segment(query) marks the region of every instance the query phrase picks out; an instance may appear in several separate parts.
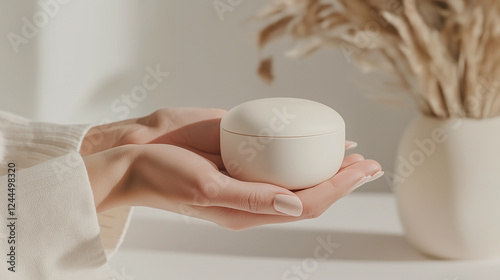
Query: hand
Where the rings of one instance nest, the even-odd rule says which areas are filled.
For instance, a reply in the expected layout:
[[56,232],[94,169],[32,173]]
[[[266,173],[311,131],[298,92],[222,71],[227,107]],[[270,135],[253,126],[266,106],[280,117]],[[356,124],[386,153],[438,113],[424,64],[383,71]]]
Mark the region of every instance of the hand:
[[[372,160],[366,160],[359,154],[350,155],[345,158],[340,171],[332,178],[314,187],[294,192],[271,184],[243,182],[224,175],[213,162],[198,154],[177,146],[152,144],[150,145],[127,145],[91,155],[84,158],[94,193],[96,205],[99,212],[111,208],[125,205],[134,206],[148,206],[208,220],[230,229],[239,230],[263,224],[288,222],[317,217],[333,203],[349,193],[361,184],[382,175],[380,165]],[[288,215],[275,209],[276,195],[284,195],[292,199],[277,208],[294,215]]]
[[137,144],[158,143],[174,145],[190,150],[208,159],[217,164],[220,168],[224,168],[220,157],[219,134],[219,130],[220,120],[226,111],[219,109],[191,108],[166,108],[158,110],[147,116],[136,119],[131,119],[113,123],[97,126],[90,129],[83,140],[80,153],[83,156],[89,155],[115,147],[128,144]]
[[[84,138],[80,152],[82,156],[89,155],[115,147],[128,144],[138,144],[157,143],[174,145],[187,149],[200,155],[215,163],[220,169],[224,169],[220,153],[220,122],[226,111],[221,109],[191,108],[167,108],[158,110],[147,116],[136,119],[131,119],[113,123],[92,127],[87,133]],[[346,140],[346,149],[351,149],[356,147],[357,143]]]

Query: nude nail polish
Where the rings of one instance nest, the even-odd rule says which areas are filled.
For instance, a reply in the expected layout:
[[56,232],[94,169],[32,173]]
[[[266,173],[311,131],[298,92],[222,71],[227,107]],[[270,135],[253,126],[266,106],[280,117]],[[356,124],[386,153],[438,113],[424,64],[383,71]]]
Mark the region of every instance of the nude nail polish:
[[299,198],[292,196],[279,194],[275,196],[274,203],[274,207],[276,211],[292,216],[299,216],[302,214],[303,208],[302,203]]

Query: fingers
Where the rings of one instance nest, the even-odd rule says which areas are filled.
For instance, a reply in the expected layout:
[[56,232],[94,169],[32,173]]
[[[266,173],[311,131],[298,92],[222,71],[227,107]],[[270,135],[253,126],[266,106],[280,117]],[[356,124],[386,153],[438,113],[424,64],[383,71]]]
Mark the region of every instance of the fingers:
[[315,218],[322,214],[329,206],[339,199],[348,194],[353,187],[366,175],[362,170],[351,169],[336,176],[330,180],[312,188],[303,190],[296,193],[303,205],[303,210],[300,216],[272,215],[263,215],[237,209],[233,207],[197,207],[196,217],[214,222],[226,228],[233,230],[241,230],[259,225],[268,224],[292,222],[304,219]]
[[367,170],[366,176],[363,181],[358,182],[356,186],[353,189],[353,190],[358,188],[365,184],[373,181],[383,176],[384,174],[379,163],[373,160],[365,160],[365,161],[357,163],[354,164],[347,168],[345,169],[354,168],[363,169]]
[[346,140],[345,143],[345,150],[348,150],[356,148],[358,145],[358,143],[351,141]]
[[215,222],[224,227],[234,230],[239,230],[264,224],[291,222],[308,218],[314,218],[319,216],[335,202],[345,196],[358,187],[365,183],[378,178],[383,174],[378,163],[372,160],[361,160],[350,165],[329,180],[311,188],[299,191],[295,193],[301,201],[303,209],[302,214],[298,216],[275,215],[271,213],[270,215],[263,215],[237,209],[231,209],[234,207],[200,207],[198,213],[198,217]]
[[[259,183],[244,182],[236,180],[218,172],[212,176],[212,188],[218,187],[217,195],[211,197],[208,205],[213,206],[220,206],[260,214],[265,214],[298,216],[302,215],[303,209],[308,209],[306,216],[312,216],[312,213],[319,213],[327,209],[331,204],[349,193],[361,184],[365,183],[370,180],[372,175],[376,174],[381,169],[379,164],[375,161],[371,160],[363,160],[359,161],[360,155],[348,158],[346,162],[347,166],[336,175],[329,180],[311,188],[300,191],[294,193],[283,188],[269,184]],[[307,208],[304,203],[308,203]]]
[[296,193],[300,198],[304,205],[304,218],[313,218],[317,217],[321,214],[336,201],[350,193],[359,182],[366,176],[366,172],[363,170],[353,168],[347,169],[339,173],[330,179],[312,188],[303,190]]
[[340,169],[341,170],[347,167],[352,165],[353,164],[358,162],[364,160],[364,158],[362,155],[358,154],[351,154],[353,155],[346,156],[343,161],[341,166]]
[[[207,200],[209,206],[218,206],[230,208],[258,214],[286,215],[295,216],[300,216],[302,212],[302,204],[299,198],[292,192],[286,189],[270,184],[263,183],[245,182],[234,179],[218,172],[218,174],[212,173],[210,185],[212,189],[211,193],[218,193]],[[219,191],[213,191],[216,187]]]
[[355,163],[347,167],[340,171],[339,172],[338,174],[346,171],[354,169],[355,170],[362,170],[365,174],[367,176],[371,176],[381,170],[381,168],[380,164],[376,161],[369,159],[367,160],[363,160]]

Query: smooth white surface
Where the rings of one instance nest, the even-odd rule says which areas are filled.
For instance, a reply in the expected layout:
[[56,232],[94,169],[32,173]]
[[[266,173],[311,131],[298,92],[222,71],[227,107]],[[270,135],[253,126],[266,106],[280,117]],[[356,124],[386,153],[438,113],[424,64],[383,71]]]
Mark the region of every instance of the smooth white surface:
[[307,274],[307,279],[348,280],[498,280],[500,276],[500,260],[462,261],[433,260],[419,254],[404,239],[397,215],[393,196],[389,194],[373,194],[355,193],[337,202],[318,219],[286,224],[264,226],[240,232],[232,232],[221,228],[211,223],[153,209],[136,208],[128,234],[122,248],[111,261],[111,265],[123,279],[146,279],[150,280],[177,279],[232,279],[295,279],[282,276],[294,266],[302,266],[303,262],[308,266],[318,244],[317,238],[329,238],[339,244],[327,260],[319,263],[314,271]]
[[344,158],[345,144],[345,123],[341,116],[333,109],[323,104],[309,100],[294,98],[266,98],[243,103],[230,110],[221,120],[220,131],[221,155],[226,169],[232,177],[245,181],[262,182],[279,185],[292,190],[302,189],[316,185],[334,176],[339,169]]
[[345,147],[345,134],[344,130],[322,135],[307,137],[281,138],[267,138],[241,135],[228,132],[221,129],[221,155],[225,166],[232,177],[245,181],[272,183],[293,190],[301,189],[313,186],[327,180],[335,175],[341,166],[344,157]]
[[500,117],[484,120],[459,119],[448,121],[442,121],[426,117],[418,117],[408,128],[401,142],[394,180],[395,184],[395,191],[405,230],[410,240],[424,252],[445,258],[482,258],[492,256],[500,256],[500,146]]
[[345,129],[345,123],[341,116],[333,109],[321,103],[310,100],[298,98],[289,98],[279,97],[277,98],[267,98],[254,100],[242,103],[228,111],[221,121],[221,129],[234,133],[252,136],[269,137],[300,137],[321,135],[334,132]]

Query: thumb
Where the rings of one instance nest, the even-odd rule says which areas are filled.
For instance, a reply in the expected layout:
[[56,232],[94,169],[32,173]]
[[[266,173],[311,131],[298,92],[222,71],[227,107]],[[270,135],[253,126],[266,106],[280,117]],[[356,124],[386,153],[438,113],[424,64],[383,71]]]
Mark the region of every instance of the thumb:
[[218,206],[241,210],[253,213],[278,215],[301,216],[303,208],[301,200],[292,192],[284,188],[272,184],[251,182],[243,182],[219,173],[217,183],[220,190],[217,195],[212,196],[209,203],[210,206]]

